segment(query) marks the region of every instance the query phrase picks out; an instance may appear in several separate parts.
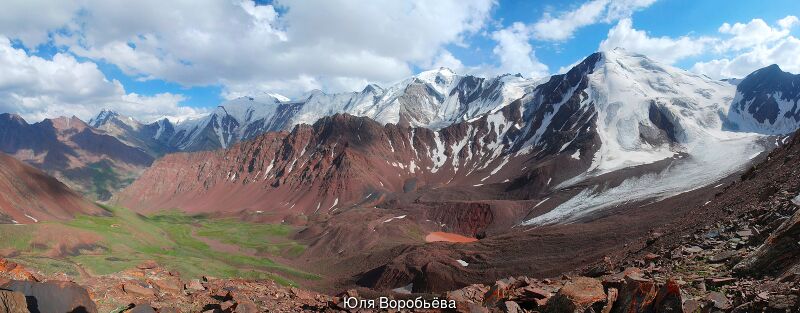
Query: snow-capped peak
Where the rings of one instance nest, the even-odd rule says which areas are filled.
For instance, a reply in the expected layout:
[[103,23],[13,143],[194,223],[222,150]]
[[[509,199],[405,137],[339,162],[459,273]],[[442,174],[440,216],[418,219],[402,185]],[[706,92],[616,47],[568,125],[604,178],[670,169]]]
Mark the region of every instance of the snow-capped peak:
[[267,93],[269,96],[274,98],[280,102],[287,102],[291,101],[291,99],[287,97],[280,94],[274,93]]
[[103,125],[112,119],[119,116],[119,114],[112,110],[104,108],[98,114],[98,115],[91,119],[88,124],[92,127],[97,128]]
[[439,69],[424,71],[414,76],[418,80],[428,84],[435,89],[441,93],[445,93],[456,84],[461,77],[454,72],[450,69],[445,67],[440,67]]
[[122,115],[115,111],[108,109],[103,109],[100,113],[89,121],[88,125],[94,128],[100,128],[112,121],[123,124],[135,129],[141,126],[141,123],[137,120],[131,117]]
[[[545,89],[564,93],[569,96],[554,96],[560,103],[542,103],[555,111],[546,118],[572,111],[577,115],[590,112],[594,121],[593,130],[600,143],[595,146],[588,170],[560,184],[556,188],[575,186],[591,178],[621,169],[659,162],[659,170],[628,179],[613,188],[587,187],[579,194],[545,214],[524,223],[529,224],[546,224],[573,220],[595,210],[627,202],[650,198],[660,199],[698,188],[728,176],[747,165],[753,157],[765,149],[759,142],[762,136],[751,133],[734,132],[724,128],[727,122],[725,117],[736,89],[733,85],[657,62],[644,56],[616,49],[592,56],[578,66],[584,74],[571,70],[563,77],[554,77],[552,84],[566,83],[571,87]],[[574,110],[575,106],[563,106],[569,100],[578,100],[580,109]],[[553,96],[545,93],[544,98]]]

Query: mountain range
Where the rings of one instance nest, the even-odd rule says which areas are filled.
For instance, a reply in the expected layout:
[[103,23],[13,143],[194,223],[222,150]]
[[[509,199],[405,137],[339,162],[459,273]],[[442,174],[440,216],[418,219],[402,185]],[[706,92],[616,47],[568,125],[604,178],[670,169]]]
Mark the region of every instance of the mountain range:
[[[521,272],[548,276],[587,264],[627,240],[646,236],[647,231],[684,213],[692,206],[699,206],[786,139],[800,124],[794,114],[798,99],[790,81],[798,77],[769,67],[747,76],[736,85],[661,64],[641,55],[618,50],[592,54],[567,72],[536,82],[516,99],[464,110],[481,114],[441,118],[428,125],[400,116],[397,123],[383,123],[372,118],[339,111],[308,124],[302,123],[237,142],[226,149],[170,154],[156,161],[138,180],[114,197],[117,203],[144,213],[175,208],[194,213],[303,226],[297,238],[310,244],[304,256],[338,270],[324,273],[336,281],[347,281],[372,288],[391,289],[413,284],[413,291],[449,290],[478,280],[490,268],[495,279]],[[418,246],[428,235],[441,233],[481,240],[457,250],[436,245]],[[459,259],[475,266],[473,271],[449,265]],[[564,244],[582,253],[582,257],[562,251]],[[775,89],[774,78],[790,80]],[[536,259],[530,259],[530,250],[541,251]],[[762,113],[777,106],[780,114]],[[365,261],[363,251],[371,251]]]
[[0,151],[11,155],[18,159],[36,167],[55,177],[71,188],[94,199],[103,200],[109,199],[113,193],[130,183],[147,167],[153,162],[154,157],[137,146],[127,144],[108,133],[91,127],[76,117],[47,119],[36,123],[30,124],[18,115],[3,113],[0,117]]
[[[222,105],[211,115],[183,125],[211,125],[216,121],[228,121],[240,127],[207,128],[211,134],[228,134],[217,138],[226,144],[249,138],[226,149],[194,154],[173,154],[159,160],[145,175],[118,198],[126,205],[155,209],[174,206],[216,211],[262,210],[257,205],[271,199],[292,212],[306,214],[356,205],[411,190],[463,186],[474,189],[499,188],[504,192],[496,198],[525,200],[580,187],[579,193],[563,203],[549,202],[550,212],[522,222],[531,225],[574,219],[605,206],[637,200],[668,197],[701,187],[741,170],[759,154],[776,146],[765,135],[786,134],[800,125],[789,104],[797,103],[797,95],[787,91],[760,88],[758,82],[774,79],[776,66],[754,72],[737,86],[666,66],[639,55],[616,50],[592,55],[566,73],[538,83],[515,76],[503,76],[487,80],[453,74],[445,69],[423,73],[385,90],[372,85],[360,93],[332,95],[323,107],[316,98],[326,96],[314,91],[305,102],[282,101],[271,95],[272,104],[243,97]],[[423,111],[403,103],[407,97],[418,97],[414,104],[436,104]],[[269,125],[275,132],[252,136],[253,125]],[[765,118],[762,107],[775,107],[778,102],[783,111]],[[293,115],[277,114],[287,102],[297,107]],[[366,98],[375,99],[390,110],[362,104]],[[174,179],[161,180],[163,173],[175,173]],[[784,73],[776,79],[792,79],[797,77]],[[363,95],[378,92],[383,96],[370,98]],[[601,186],[611,180],[620,180],[613,186]],[[401,113],[397,115],[374,114],[388,111]],[[313,106],[314,118],[305,113]],[[275,121],[280,117],[283,121],[263,123],[254,120]]]
[[[457,74],[445,68],[424,72],[387,87],[369,85],[359,92],[327,94],[316,90],[294,99],[266,93],[226,101],[205,116],[178,122],[162,119],[148,124],[106,109],[86,123],[76,118],[56,118],[30,124],[16,114],[0,114],[0,148],[4,152],[39,169],[89,197],[131,209],[146,216],[175,209],[205,217],[236,218],[243,221],[289,225],[299,230],[290,237],[306,246],[287,263],[325,276],[320,288],[334,290],[359,286],[381,291],[438,292],[518,274],[546,277],[591,265],[662,228],[689,217],[698,207],[724,211],[712,202],[762,161],[777,167],[769,151],[787,154],[790,134],[800,127],[800,75],[785,73],[776,65],[760,69],[740,80],[716,80],[657,62],[645,56],[618,49],[591,54],[565,73],[535,80],[513,75],[485,78]],[[2,202],[0,221],[17,222],[24,216],[59,219],[77,213],[102,214],[40,172],[17,163],[16,170],[49,182],[50,190],[77,204],[65,214],[53,213],[49,200]],[[22,185],[10,175],[0,176],[0,186],[23,195],[37,194],[36,186]]]

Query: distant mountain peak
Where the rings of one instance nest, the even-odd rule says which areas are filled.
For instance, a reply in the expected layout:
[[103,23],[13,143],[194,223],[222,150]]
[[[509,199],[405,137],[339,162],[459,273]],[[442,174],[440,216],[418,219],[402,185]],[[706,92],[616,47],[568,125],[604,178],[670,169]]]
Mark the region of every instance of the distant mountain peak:
[[8,120],[13,121],[19,124],[27,124],[27,122],[23,117],[18,114],[14,113],[3,113],[1,114],[0,115],[0,120]]
[[89,120],[88,124],[92,127],[97,128],[105,124],[111,120],[120,116],[120,114],[115,111],[111,110],[112,109],[103,108],[96,116]]

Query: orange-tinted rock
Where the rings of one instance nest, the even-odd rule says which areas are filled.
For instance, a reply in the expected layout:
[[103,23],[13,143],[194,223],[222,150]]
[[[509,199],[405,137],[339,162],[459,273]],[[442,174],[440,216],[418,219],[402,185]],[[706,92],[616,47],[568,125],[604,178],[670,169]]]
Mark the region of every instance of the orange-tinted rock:
[[650,280],[638,277],[626,276],[624,285],[619,291],[618,300],[613,304],[612,312],[617,313],[644,312],[648,310],[653,306],[657,293],[656,284]]
[[205,288],[200,281],[201,280],[196,279],[192,279],[189,283],[185,284],[185,288],[186,290],[195,291],[201,291],[205,290]]
[[149,269],[153,269],[157,267],[158,267],[158,265],[156,261],[152,260],[148,260],[136,266],[139,269],[143,269],[141,270]]
[[249,300],[238,301],[234,311],[236,313],[256,313],[260,312],[257,305],[253,302]]
[[153,280],[152,282],[160,291],[165,292],[171,292],[175,293],[179,292],[183,290],[183,283],[179,279],[175,278],[164,278],[166,279]]
[[654,304],[654,311],[657,313],[678,312],[682,312],[682,299],[680,286],[675,280],[668,280],[666,284],[659,289]]
[[9,271],[9,275],[14,279],[16,280],[20,280],[37,282],[40,280],[35,277],[35,275],[30,272],[23,267],[18,265],[13,270]]
[[614,288],[609,288],[607,294],[607,299],[606,303],[601,312],[602,313],[610,313],[613,308],[613,306],[617,299],[619,294],[618,289]]
[[488,306],[495,305],[501,302],[507,298],[509,285],[502,281],[497,281],[493,286],[489,288],[489,290],[485,293],[483,303]]
[[155,291],[151,288],[144,287],[134,282],[129,283],[125,283],[123,286],[123,290],[126,293],[137,296],[144,297],[151,297],[155,295]]

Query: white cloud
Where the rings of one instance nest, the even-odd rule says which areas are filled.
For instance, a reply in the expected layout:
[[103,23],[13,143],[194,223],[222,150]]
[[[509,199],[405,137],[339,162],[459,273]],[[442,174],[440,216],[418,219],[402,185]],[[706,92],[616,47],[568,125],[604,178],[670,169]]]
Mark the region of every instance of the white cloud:
[[761,19],[754,19],[746,24],[738,23],[730,24],[725,22],[719,29],[719,33],[730,36],[722,39],[717,46],[717,52],[727,56],[694,64],[691,70],[715,78],[741,78],[758,69],[773,64],[777,64],[784,70],[800,74],[800,39],[791,35],[791,28],[799,24],[797,16],[788,16],[777,21],[777,27],[770,26]]
[[465,67],[463,63],[454,56],[448,50],[443,50],[433,61],[429,68],[445,67],[455,71],[457,73],[462,73],[465,71]]
[[574,10],[565,12],[554,17],[549,13],[545,13],[543,17],[531,26],[535,38],[542,40],[553,40],[558,41],[571,38],[575,31],[582,27],[594,24],[601,22],[610,23],[619,19],[630,17],[634,11],[650,6],[656,0],[591,0],[581,5]]
[[[304,90],[283,83],[289,81],[314,81],[304,85],[331,91],[359,82],[388,82],[410,75],[415,66],[431,64],[443,55],[444,46],[451,44],[464,45],[465,38],[483,28],[494,4],[494,0],[442,1],[412,0],[405,1],[385,0],[368,1],[342,0],[338,1],[322,0],[310,1],[280,0],[271,5],[256,5],[251,1],[186,0],[178,1],[144,0],[121,3],[101,0],[81,0],[80,10],[63,9],[71,19],[59,25],[33,25],[33,29],[68,29],[54,37],[54,42],[68,46],[69,50],[78,55],[115,64],[127,74],[143,79],[162,79],[190,86],[222,84],[226,94],[236,94],[246,87],[279,88],[270,90],[295,95]],[[0,32],[22,40],[27,46],[33,43],[22,37],[22,31],[0,25]],[[40,13],[33,9],[14,11],[21,21]],[[449,55],[451,64],[458,60]]]
[[31,121],[38,121],[47,117],[75,115],[83,119],[88,119],[102,108],[111,108],[144,120],[154,119],[165,114],[171,117],[181,117],[198,113],[195,109],[178,106],[184,100],[183,96],[168,93],[156,95],[152,97],[126,93],[122,85],[117,81],[109,81],[93,62],[79,62],[69,54],[57,53],[50,60],[34,56],[21,49],[14,48],[8,38],[0,36],[0,66],[3,70],[0,80],[0,112],[16,112]]
[[698,73],[701,73],[713,78],[741,78],[746,76],[756,70],[772,64],[778,64],[784,71],[788,71],[794,73],[800,73],[800,43],[800,39],[793,37],[788,37],[767,45],[758,46],[730,58],[722,58],[694,64],[691,70]]
[[653,59],[670,64],[687,57],[700,55],[706,51],[710,43],[714,42],[714,39],[706,37],[695,38],[687,36],[683,36],[675,38],[665,36],[659,37],[652,37],[642,30],[634,29],[630,18],[626,18],[619,21],[613,28],[609,30],[607,38],[600,43],[600,50],[605,51],[620,47],[632,52],[643,54]]
[[540,77],[548,74],[548,67],[539,61],[535,56],[534,51],[530,43],[530,35],[528,29],[524,24],[518,22],[511,25],[510,27],[493,32],[492,37],[497,43],[492,52],[499,58],[500,66],[493,71],[500,73],[520,73],[527,77]]
[[48,41],[50,31],[58,29],[63,27],[69,23],[80,7],[78,1],[68,0],[59,1],[37,0],[4,0],[0,5],[0,35],[10,36],[23,41],[30,47],[35,47]]
[[733,24],[725,23],[719,27],[718,31],[723,34],[732,35],[732,37],[726,40],[717,48],[722,51],[729,50],[739,50],[761,45],[781,39],[789,35],[791,26],[796,23],[797,17],[790,16],[781,20],[779,28],[774,28],[770,26],[762,19],[752,19],[748,24],[737,23]]
[[800,19],[796,16],[792,16],[790,15],[778,21],[778,25],[782,28],[785,29],[789,29],[796,25],[800,25]]

